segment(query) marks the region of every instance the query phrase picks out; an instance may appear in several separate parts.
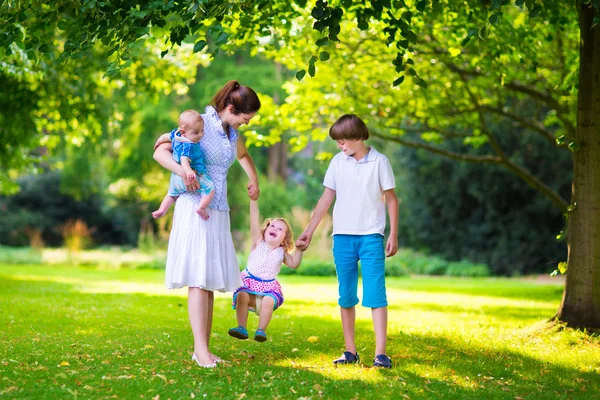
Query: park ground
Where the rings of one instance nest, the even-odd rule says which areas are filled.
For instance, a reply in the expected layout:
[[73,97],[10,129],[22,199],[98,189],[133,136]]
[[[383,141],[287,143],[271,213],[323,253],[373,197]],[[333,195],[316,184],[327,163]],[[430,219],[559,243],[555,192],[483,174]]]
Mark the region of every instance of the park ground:
[[[282,276],[286,302],[276,313],[268,331],[268,342],[240,341],[227,336],[227,329],[236,324],[229,294],[216,294],[212,350],[230,362],[215,369],[200,369],[191,361],[192,343],[188,322],[185,290],[166,291],[162,284],[164,270],[20,265],[0,265],[0,398],[104,398],[187,399],[191,398],[264,399],[362,399],[379,398],[410,399],[588,399],[600,397],[600,338],[595,334],[573,330],[548,322],[560,303],[563,285],[555,279],[494,278],[396,277],[388,279],[389,323],[388,353],[395,364],[391,371],[372,368],[374,341],[369,309],[357,308],[357,342],[362,364],[335,368],[331,361],[343,352],[335,277]],[[251,315],[249,329],[252,334],[258,320]]]

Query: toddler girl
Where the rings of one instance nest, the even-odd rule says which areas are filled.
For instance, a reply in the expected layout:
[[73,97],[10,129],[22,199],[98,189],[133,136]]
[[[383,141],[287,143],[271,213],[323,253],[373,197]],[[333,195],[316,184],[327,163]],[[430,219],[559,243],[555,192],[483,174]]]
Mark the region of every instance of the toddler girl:
[[[206,209],[214,196],[214,185],[211,178],[208,175],[204,161],[204,157],[199,143],[204,135],[204,120],[199,112],[192,110],[186,110],[180,114],[179,121],[179,127],[175,129],[169,134],[165,134],[160,137],[157,143],[166,142],[172,142],[173,159],[183,167],[187,179],[192,181],[197,177],[200,187],[198,191],[202,196],[198,207],[196,211],[202,219],[207,220],[209,216]],[[176,200],[178,196],[186,192],[185,181],[178,175],[172,172],[168,192],[161,203],[160,208],[151,214],[156,219],[162,217]]]
[[272,317],[273,311],[281,306],[284,300],[280,284],[276,278],[281,268],[281,262],[294,270],[300,265],[303,253],[298,248],[292,256],[289,252],[294,249],[291,229],[286,220],[281,218],[266,219],[261,228],[259,224],[259,214],[257,201],[250,201],[250,221],[252,244],[246,269],[241,272],[242,286],[235,291],[233,297],[233,307],[236,311],[238,327],[232,328],[228,331],[229,335],[239,339],[248,339],[248,333],[246,328],[249,310],[254,311],[259,317],[259,324],[254,337],[256,341],[263,342],[267,340],[266,329]]

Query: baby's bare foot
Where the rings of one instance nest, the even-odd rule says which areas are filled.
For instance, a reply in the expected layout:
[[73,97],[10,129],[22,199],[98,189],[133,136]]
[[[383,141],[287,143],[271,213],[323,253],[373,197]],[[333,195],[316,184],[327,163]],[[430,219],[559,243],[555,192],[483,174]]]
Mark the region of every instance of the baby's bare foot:
[[165,215],[166,211],[163,211],[160,209],[151,213],[151,214],[155,220]]
[[207,212],[205,208],[199,208],[198,207],[197,212],[203,220],[208,220],[209,218],[209,214]]

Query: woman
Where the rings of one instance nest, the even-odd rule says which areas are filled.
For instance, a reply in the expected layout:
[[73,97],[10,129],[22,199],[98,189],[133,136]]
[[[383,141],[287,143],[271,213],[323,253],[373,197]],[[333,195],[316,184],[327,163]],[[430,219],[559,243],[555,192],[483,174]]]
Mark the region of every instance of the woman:
[[[209,350],[209,341],[213,319],[214,291],[233,292],[241,285],[239,268],[231,235],[226,181],[228,169],[237,158],[249,178],[248,195],[253,201],[259,197],[258,177],[254,163],[237,131],[240,126],[247,123],[255,116],[261,105],[257,95],[251,88],[241,85],[236,81],[230,81],[216,94],[202,116],[205,123],[205,134],[199,143],[204,154],[207,171],[215,186],[215,195],[209,207],[209,219],[205,221],[195,212],[201,196],[194,192],[185,193],[177,199],[168,250],[165,283],[167,288],[180,288],[188,285],[188,313],[194,340],[194,351],[192,358],[200,367],[211,368],[222,360]],[[174,161],[171,154],[171,143],[157,143],[154,158],[160,165],[186,179],[181,165]],[[198,181],[186,181],[187,190],[197,190]]]

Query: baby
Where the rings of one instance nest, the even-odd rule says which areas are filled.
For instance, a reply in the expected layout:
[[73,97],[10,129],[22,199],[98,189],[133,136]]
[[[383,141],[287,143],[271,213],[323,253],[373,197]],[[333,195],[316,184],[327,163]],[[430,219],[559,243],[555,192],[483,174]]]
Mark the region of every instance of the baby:
[[[201,147],[199,142],[204,135],[204,121],[201,115],[197,111],[191,110],[186,110],[180,114],[179,121],[179,127],[168,134],[164,134],[159,140],[168,141],[172,142],[173,159],[182,166],[187,179],[190,180],[197,178],[200,185],[198,192],[202,195],[197,211],[202,219],[207,220],[209,217],[207,209],[214,195],[214,185],[211,178],[208,176]],[[185,182],[182,177],[172,172],[168,192],[161,203],[160,208],[151,214],[156,219],[162,217],[176,200],[178,196],[186,192]]]

